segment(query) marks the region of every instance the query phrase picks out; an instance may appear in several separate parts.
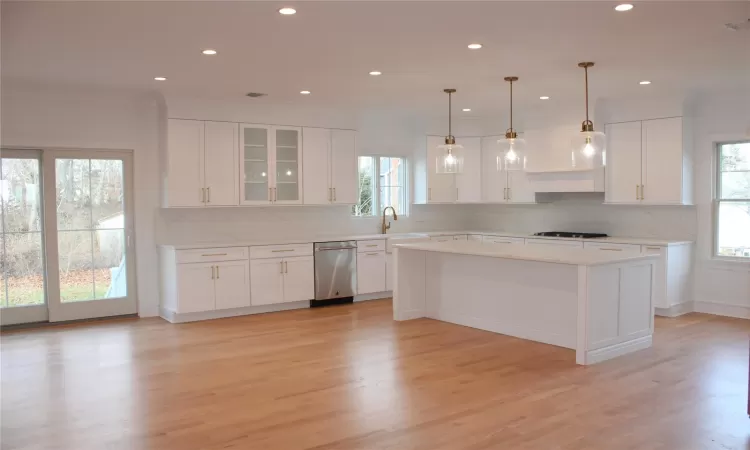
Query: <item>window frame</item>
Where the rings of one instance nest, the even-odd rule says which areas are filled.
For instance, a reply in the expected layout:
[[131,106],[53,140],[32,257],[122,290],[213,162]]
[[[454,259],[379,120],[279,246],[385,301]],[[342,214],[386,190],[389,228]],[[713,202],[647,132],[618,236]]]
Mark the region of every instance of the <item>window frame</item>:
[[350,215],[355,218],[359,218],[382,217],[382,211],[380,208],[380,192],[381,188],[380,179],[380,158],[394,158],[401,159],[405,166],[403,184],[401,187],[404,193],[404,213],[396,212],[400,217],[408,217],[410,214],[411,199],[410,194],[411,191],[410,186],[411,181],[410,163],[408,158],[402,155],[382,154],[361,154],[357,156],[357,172],[359,176],[359,158],[366,157],[373,158],[374,167],[373,192],[373,209],[374,213],[370,215]]
[[719,212],[721,203],[735,203],[750,202],[750,198],[744,199],[721,199],[721,187],[722,177],[721,162],[722,148],[724,145],[741,144],[750,144],[750,139],[731,139],[719,141],[714,143],[713,154],[714,173],[712,203],[712,224],[713,228],[712,251],[711,259],[718,261],[737,263],[750,266],[750,257],[736,256],[719,255]]

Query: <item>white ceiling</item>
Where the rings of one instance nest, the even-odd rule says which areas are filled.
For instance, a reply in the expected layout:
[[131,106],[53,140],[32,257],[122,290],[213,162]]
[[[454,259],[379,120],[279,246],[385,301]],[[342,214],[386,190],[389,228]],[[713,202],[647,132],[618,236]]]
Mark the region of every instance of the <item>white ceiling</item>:
[[[248,91],[268,93],[268,97],[247,102],[300,104],[363,110],[399,110],[417,114],[445,114],[446,100],[442,88],[457,87],[453,114],[462,114],[459,108],[472,107],[471,116],[489,116],[506,110],[508,93],[502,77],[515,74],[521,78],[515,90],[516,108],[534,108],[573,103],[583,106],[583,72],[576,64],[584,59],[597,62],[589,74],[592,98],[683,93],[721,88],[750,88],[750,31],[728,31],[723,24],[743,21],[750,17],[750,2],[639,2],[631,12],[617,13],[612,2],[304,2],[114,2],[2,2],[2,74],[4,80],[155,89],[170,95],[185,94],[239,99]],[[279,16],[277,8],[291,4],[299,10],[295,16]],[[200,54],[203,48],[216,48],[220,54],[211,57]],[[472,42],[484,43],[484,48],[474,52],[465,47]],[[369,77],[369,70],[382,70],[383,76]],[[168,76],[167,82],[155,82],[153,76]],[[637,84],[644,78],[653,81],[649,87]],[[313,91],[311,96],[300,96],[302,88]],[[552,97],[543,106],[539,95]]]

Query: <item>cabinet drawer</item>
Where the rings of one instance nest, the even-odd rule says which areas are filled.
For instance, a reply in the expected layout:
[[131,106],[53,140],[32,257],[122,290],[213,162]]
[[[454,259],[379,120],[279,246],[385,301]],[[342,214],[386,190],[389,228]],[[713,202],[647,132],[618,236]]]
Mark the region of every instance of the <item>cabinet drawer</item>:
[[442,242],[453,241],[454,240],[452,235],[443,235],[441,236],[431,236],[430,239],[432,241],[438,242]]
[[250,259],[282,258],[297,256],[309,256],[313,255],[313,243],[307,244],[288,244],[280,245],[258,246],[250,247]]
[[215,248],[176,250],[176,263],[193,263],[216,262],[223,261],[244,260],[248,259],[248,247],[226,247],[222,248]]
[[524,244],[525,240],[524,238],[514,237],[506,237],[500,236],[486,235],[482,237],[483,243],[490,244]]
[[570,240],[540,239],[529,238],[524,241],[528,245],[541,245],[570,247],[579,248],[583,248],[583,242],[580,241]]
[[592,242],[584,242],[584,249],[598,250],[607,251],[624,251],[641,252],[641,246],[632,244],[605,243]]
[[385,240],[365,240],[361,241],[357,241],[357,253],[368,252],[373,252],[384,251],[386,246],[385,244]]
[[467,241],[468,239],[467,235],[454,235],[452,237],[454,241]]

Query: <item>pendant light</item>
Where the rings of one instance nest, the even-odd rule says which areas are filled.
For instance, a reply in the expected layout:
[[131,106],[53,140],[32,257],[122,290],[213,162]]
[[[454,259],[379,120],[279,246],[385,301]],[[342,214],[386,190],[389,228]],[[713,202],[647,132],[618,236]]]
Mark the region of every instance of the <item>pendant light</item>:
[[452,131],[451,109],[452,105],[451,99],[452,94],[456,92],[456,89],[444,89],[444,92],[448,94],[449,101],[448,134],[445,138],[445,144],[437,146],[440,151],[436,158],[436,173],[441,174],[450,174],[461,173],[463,168],[463,146],[456,144]]
[[583,169],[601,167],[604,165],[604,154],[606,142],[604,133],[594,131],[594,124],[589,118],[588,77],[588,69],[594,66],[594,62],[581,62],[577,65],[585,70],[585,91],[586,113],[586,120],[582,122],[581,131],[574,136],[571,142],[572,146],[571,164],[573,168]]
[[527,157],[525,140],[518,138],[516,131],[513,127],[513,82],[517,81],[518,77],[513,76],[504,78],[510,85],[510,125],[505,134],[505,139],[497,140],[500,148],[500,153],[497,157],[497,171],[522,171],[526,169]]

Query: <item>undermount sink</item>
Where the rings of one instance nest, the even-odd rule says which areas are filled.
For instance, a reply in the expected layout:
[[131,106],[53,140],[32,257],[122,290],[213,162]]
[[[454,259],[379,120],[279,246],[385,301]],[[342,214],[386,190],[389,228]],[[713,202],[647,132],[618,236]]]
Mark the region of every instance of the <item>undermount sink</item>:
[[393,235],[387,236],[386,241],[386,253],[392,253],[392,247],[393,243],[405,243],[414,242],[429,241],[429,235],[420,233],[402,233],[404,234]]

